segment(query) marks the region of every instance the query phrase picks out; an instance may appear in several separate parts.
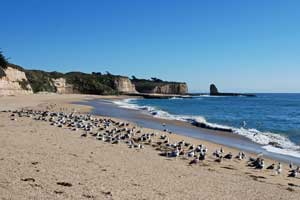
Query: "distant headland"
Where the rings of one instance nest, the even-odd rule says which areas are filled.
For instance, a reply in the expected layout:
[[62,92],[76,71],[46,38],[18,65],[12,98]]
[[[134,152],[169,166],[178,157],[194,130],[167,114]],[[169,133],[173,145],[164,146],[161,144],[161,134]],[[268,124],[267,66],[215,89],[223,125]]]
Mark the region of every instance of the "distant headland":
[[217,87],[213,84],[211,84],[210,87],[210,95],[213,96],[243,96],[250,97],[254,97],[257,96],[253,94],[241,93],[222,93],[218,91]]

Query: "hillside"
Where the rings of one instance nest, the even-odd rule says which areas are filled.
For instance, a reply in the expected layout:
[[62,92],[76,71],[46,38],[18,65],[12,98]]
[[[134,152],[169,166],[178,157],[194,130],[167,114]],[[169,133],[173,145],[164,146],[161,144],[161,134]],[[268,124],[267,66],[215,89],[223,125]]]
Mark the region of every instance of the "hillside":
[[72,72],[64,74],[57,72],[47,72],[39,70],[25,70],[26,75],[31,86],[34,92],[39,92],[43,91],[50,92],[57,92],[56,80],[59,79],[63,80],[67,84],[72,85],[72,89],[74,93],[93,94],[115,94],[116,92],[112,87],[110,78],[106,76],[101,76],[92,74],[88,74],[79,72]]

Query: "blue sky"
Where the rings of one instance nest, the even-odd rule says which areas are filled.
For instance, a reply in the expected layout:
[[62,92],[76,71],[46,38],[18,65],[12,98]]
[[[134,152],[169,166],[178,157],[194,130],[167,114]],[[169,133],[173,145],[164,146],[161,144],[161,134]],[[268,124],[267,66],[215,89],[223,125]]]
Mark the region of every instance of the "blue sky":
[[300,1],[294,0],[187,0],[71,0],[0,0],[1,6],[1,13],[0,47],[9,58],[11,62],[29,68],[41,69],[49,71],[82,71],[87,72],[98,71],[146,78],[157,77],[167,80],[174,80],[187,82],[191,91],[207,92],[211,82],[216,83],[220,90],[226,91],[263,92],[300,92],[300,11]]

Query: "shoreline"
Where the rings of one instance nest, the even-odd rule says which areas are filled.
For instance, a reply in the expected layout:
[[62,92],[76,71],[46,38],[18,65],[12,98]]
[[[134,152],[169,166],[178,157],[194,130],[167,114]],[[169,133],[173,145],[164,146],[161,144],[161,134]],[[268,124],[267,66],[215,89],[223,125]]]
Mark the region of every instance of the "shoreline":
[[[219,144],[182,135],[167,134],[171,142],[185,141],[197,145],[202,144],[207,147],[209,152],[206,160],[196,165],[189,165],[191,158],[184,157],[172,158],[159,155],[161,151],[147,144],[143,149],[131,149],[126,143],[113,144],[97,140],[89,134],[85,137],[80,136],[85,132],[80,130],[75,132],[66,127],[51,126],[49,122],[36,120],[24,117],[11,120],[10,114],[0,112],[0,165],[0,181],[0,197],[7,199],[112,199],[231,199],[298,199],[300,192],[300,178],[288,178],[288,165],[284,162],[282,174],[275,175],[273,171],[255,169],[247,166],[247,160],[225,160],[221,163],[217,163],[212,155],[213,150],[221,148]],[[52,112],[77,113],[78,115],[91,112],[93,107],[85,105],[72,104],[75,102],[85,102],[94,99],[110,99],[107,97],[84,95],[32,95],[30,96],[23,96],[0,98],[0,110],[14,110],[26,107],[36,110],[48,110]],[[154,132],[159,135],[167,133],[155,129],[143,128],[128,120],[120,120],[124,122],[129,121],[131,126],[136,126],[144,133],[150,133]],[[240,150],[222,145],[225,152],[232,152],[235,156]],[[265,158],[266,166],[278,162],[272,159]],[[115,118],[101,115],[96,118],[119,120]],[[248,157],[256,157],[256,154],[246,153]]]
[[[85,102],[73,102],[77,104],[91,106],[94,108],[90,113],[97,115],[103,113],[108,116],[113,117],[117,117],[121,114],[121,119],[127,120],[136,123],[145,127],[154,129],[163,130],[161,124],[165,123],[175,134],[191,137],[197,139],[206,140],[220,145],[224,145],[230,147],[243,150],[251,153],[258,154],[263,153],[266,157],[287,163],[292,162],[296,164],[300,164],[300,158],[292,156],[268,151],[262,147],[263,145],[254,142],[248,138],[244,136],[225,131],[208,129],[200,127],[195,126],[188,122],[177,120],[167,119],[155,117],[149,113],[139,110],[131,109],[127,108],[123,108],[117,105],[112,102],[121,99],[110,99],[92,99]],[[120,100],[131,99],[132,97],[127,98],[125,97]],[[104,108],[109,106],[109,109]]]

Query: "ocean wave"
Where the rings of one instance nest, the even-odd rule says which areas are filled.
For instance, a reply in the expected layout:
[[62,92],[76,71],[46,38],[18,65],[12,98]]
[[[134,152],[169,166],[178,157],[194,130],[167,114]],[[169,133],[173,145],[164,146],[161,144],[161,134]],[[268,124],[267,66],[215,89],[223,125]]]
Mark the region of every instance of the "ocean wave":
[[140,109],[140,106],[135,105],[137,104],[129,103],[133,100],[135,99],[123,99],[125,100],[114,101],[112,102],[122,108],[124,108],[138,110]]
[[201,95],[193,96],[193,98],[202,98],[200,97],[209,98],[229,98],[236,97],[234,98],[238,97],[242,97],[243,98],[247,96],[245,96],[241,94],[242,95],[233,96],[223,95],[225,96],[219,95],[216,96],[207,94],[203,94]]
[[171,100],[181,100],[185,98],[180,97],[172,97],[168,99]]
[[277,148],[271,145],[268,145],[261,147],[268,151],[274,153],[285,155],[292,156],[292,157],[296,157],[300,158],[300,154],[299,150],[297,151],[298,150],[285,149]]
[[202,116],[186,115],[174,115],[155,107],[151,106],[143,106],[137,105],[132,101],[136,99],[125,99],[127,100],[115,101],[113,102],[121,107],[129,109],[141,110],[145,111],[150,114],[154,117],[171,120],[175,120],[184,121],[200,127],[205,128],[230,132],[234,134],[241,135],[247,138],[256,143],[260,144],[266,150],[270,152],[292,156],[296,157],[300,157],[300,146],[295,144],[286,137],[280,134],[273,133],[269,132],[262,132],[258,130],[249,128],[250,129],[242,128],[244,127],[238,128],[209,122]]
[[195,96],[193,97],[198,97],[211,98],[227,98],[231,96],[220,96],[222,95],[218,96],[214,96],[206,94],[205,95],[201,95]]

